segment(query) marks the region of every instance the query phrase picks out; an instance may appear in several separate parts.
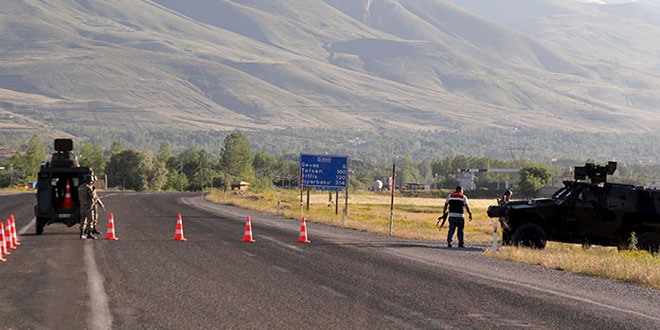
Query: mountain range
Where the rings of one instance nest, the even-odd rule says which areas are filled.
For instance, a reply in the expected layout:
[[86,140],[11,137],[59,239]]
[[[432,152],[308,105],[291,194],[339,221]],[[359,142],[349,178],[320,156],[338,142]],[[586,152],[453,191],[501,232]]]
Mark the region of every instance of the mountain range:
[[94,134],[94,130],[125,132],[148,131],[195,132],[213,130],[264,130],[297,128],[376,130],[393,129],[408,132],[489,128],[508,130],[539,128],[571,132],[654,132],[660,123],[660,1],[606,2],[555,0],[63,0],[0,0],[0,131],[3,135],[40,133],[53,136]]

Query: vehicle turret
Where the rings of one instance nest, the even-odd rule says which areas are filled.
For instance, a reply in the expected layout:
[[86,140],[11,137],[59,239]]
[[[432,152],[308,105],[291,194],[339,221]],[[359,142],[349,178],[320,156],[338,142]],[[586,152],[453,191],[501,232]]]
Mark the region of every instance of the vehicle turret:
[[597,165],[593,163],[586,163],[585,166],[575,166],[574,177],[576,181],[583,180],[587,180],[588,177],[592,184],[596,184],[607,183],[607,175],[613,175],[616,170],[617,166],[617,162],[609,161],[607,165]]
[[70,139],[55,139],[54,144],[54,148],[56,152],[52,154],[50,166],[53,167],[79,167],[79,162],[77,156],[73,152],[73,141]]

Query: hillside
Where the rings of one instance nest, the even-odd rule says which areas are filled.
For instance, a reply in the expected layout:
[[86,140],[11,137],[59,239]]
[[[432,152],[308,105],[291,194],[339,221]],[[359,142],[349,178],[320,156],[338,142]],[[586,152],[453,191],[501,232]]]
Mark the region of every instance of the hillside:
[[191,132],[213,130],[270,130],[275,128],[362,129],[390,128],[415,131],[451,130],[459,127],[513,129],[520,127],[593,132],[652,132],[660,123],[659,105],[660,65],[656,51],[660,45],[660,9],[643,3],[603,6],[572,2],[507,0],[495,7],[485,0],[232,0],[49,0],[0,0],[0,133],[5,134],[30,134],[34,132],[57,135],[96,130],[123,132],[150,131]]
[[544,0],[531,1],[517,0],[504,0],[495,2],[486,0],[453,0],[456,4],[479,16],[516,30],[530,37],[557,45],[574,52],[617,63],[624,66],[633,66],[646,70],[651,70],[656,73],[660,72],[660,59],[658,55],[660,44],[660,1],[655,0],[643,1],[613,1],[609,4],[604,5],[596,2]]

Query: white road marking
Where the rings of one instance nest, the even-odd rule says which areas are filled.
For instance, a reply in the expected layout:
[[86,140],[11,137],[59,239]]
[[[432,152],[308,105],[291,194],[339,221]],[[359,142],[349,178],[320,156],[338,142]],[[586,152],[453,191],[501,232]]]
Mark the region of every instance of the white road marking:
[[293,245],[288,244],[277,240],[277,239],[267,236],[259,235],[258,238],[262,238],[273,242],[275,243],[294,250],[302,252],[308,252],[306,251]]
[[245,251],[243,251],[241,252],[245,254],[249,257],[255,257],[256,255],[252,253]]
[[19,230],[17,234],[20,235],[26,234],[25,233],[26,231],[36,223],[36,218],[32,218],[32,219],[28,224],[24,226]]
[[[562,297],[594,305],[619,312],[626,313],[647,318],[656,321],[660,321],[660,318],[632,310],[617,307],[609,305],[589,299],[576,296],[560,292],[510,280],[502,279],[490,276],[486,276],[481,274],[463,269],[451,268],[452,270],[489,281],[493,281],[505,284],[518,286],[537,291]],[[393,255],[433,266],[440,266],[440,265],[453,267],[456,266],[443,263],[433,262],[428,261],[397,253],[393,251],[381,250],[384,252]]]
[[86,240],[84,248],[84,260],[88,277],[88,281],[91,309],[90,329],[106,330],[112,328],[112,316],[109,308],[108,297],[104,289],[103,282],[103,278],[98,269],[94,256],[94,249],[92,241]]
[[[225,211],[221,211],[211,206],[205,205],[202,203],[197,203],[193,198],[195,197],[184,197],[180,199],[188,205],[217,214],[221,214],[224,216],[242,217],[242,215],[233,212]],[[260,238],[264,238],[271,241],[297,251],[304,252],[309,252],[300,248],[277,240],[271,237],[259,235],[255,235],[255,239]],[[273,227],[281,228],[287,230],[291,230],[291,226],[286,223],[272,223],[265,220],[262,224]],[[299,231],[295,228],[295,237],[298,237]],[[245,210],[247,214],[250,211]],[[254,229],[254,223],[253,226]]]
[[323,289],[333,295],[337,297],[339,297],[346,298],[347,296],[327,286],[321,285],[318,286]]
[[282,272],[286,273],[290,273],[292,272],[286,269],[276,265],[272,265],[272,267]]

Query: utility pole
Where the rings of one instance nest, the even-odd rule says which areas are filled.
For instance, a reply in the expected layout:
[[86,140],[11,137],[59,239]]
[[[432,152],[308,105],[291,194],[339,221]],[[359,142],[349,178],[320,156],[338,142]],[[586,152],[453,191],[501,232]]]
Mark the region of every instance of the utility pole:
[[209,162],[208,165],[208,171],[210,184],[210,188],[212,191],[213,187],[213,177],[211,169],[211,162]]
[[393,233],[393,214],[394,196],[396,181],[395,176],[396,178],[396,167],[394,163],[393,165],[392,173],[391,188],[391,207],[390,214],[389,233],[391,237]]
[[[184,161],[180,160],[180,174],[183,175],[184,175],[183,170],[183,162]],[[179,180],[180,186],[180,192],[182,192],[182,182],[183,181]]]

